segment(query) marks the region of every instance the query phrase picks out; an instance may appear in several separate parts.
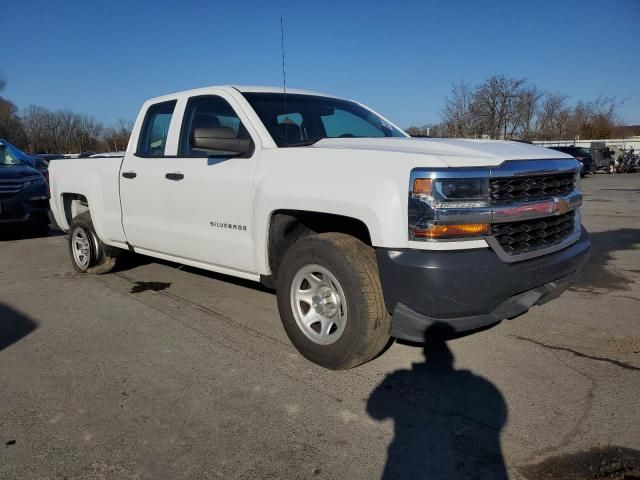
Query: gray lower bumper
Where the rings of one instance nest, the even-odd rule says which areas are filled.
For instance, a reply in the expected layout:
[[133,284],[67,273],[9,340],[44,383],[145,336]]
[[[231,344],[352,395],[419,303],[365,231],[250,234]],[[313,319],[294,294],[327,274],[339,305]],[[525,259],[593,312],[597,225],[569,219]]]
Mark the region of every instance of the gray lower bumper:
[[377,258],[386,306],[392,314],[391,336],[413,341],[423,341],[426,330],[435,324],[446,325],[459,332],[480,328],[524,313],[530,308],[555,298],[568,288],[574,280],[579,269],[588,259],[590,243],[587,233],[583,230],[580,240],[563,250],[521,262],[505,263],[490,249],[466,251],[442,252],[409,250],[401,251],[377,249]]
[[402,339],[417,342],[424,341],[426,331],[435,325],[448,327],[455,332],[462,332],[480,328],[497,323],[505,319],[510,319],[527,312],[532,306],[543,304],[557,297],[572,285],[576,274],[557,281],[548,283],[533,289],[513,296],[505,300],[491,313],[454,318],[439,319],[420,314],[399,302],[394,309],[392,319],[391,336]]

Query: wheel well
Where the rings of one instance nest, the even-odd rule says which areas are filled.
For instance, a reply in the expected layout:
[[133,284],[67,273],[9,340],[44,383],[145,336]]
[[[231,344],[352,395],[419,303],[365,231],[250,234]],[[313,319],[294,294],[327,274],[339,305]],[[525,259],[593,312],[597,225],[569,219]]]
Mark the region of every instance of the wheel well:
[[85,196],[78,194],[66,193],[62,195],[65,220],[69,226],[73,218],[82,213],[89,211],[89,207],[88,202]]
[[268,257],[271,277],[275,278],[281,261],[289,247],[298,240],[306,236],[317,233],[334,232],[344,233],[357,238],[367,245],[371,245],[371,238],[367,226],[360,220],[350,217],[318,212],[294,210],[279,210],[272,214],[269,228],[268,245]]

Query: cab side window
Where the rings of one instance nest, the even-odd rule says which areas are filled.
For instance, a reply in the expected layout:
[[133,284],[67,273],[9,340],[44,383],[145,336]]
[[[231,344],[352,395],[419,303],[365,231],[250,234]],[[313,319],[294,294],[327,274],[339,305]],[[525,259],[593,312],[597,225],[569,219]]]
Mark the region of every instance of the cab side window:
[[138,154],[141,156],[156,157],[160,157],[164,156],[168,132],[176,103],[176,100],[153,105],[147,110],[138,145]]
[[185,111],[179,145],[178,153],[180,156],[193,157],[204,157],[227,153],[222,151],[194,149],[192,146],[192,140],[195,129],[200,128],[220,127],[226,129],[230,137],[250,139],[250,137],[242,122],[229,103],[219,96],[200,96],[193,97],[189,100]]

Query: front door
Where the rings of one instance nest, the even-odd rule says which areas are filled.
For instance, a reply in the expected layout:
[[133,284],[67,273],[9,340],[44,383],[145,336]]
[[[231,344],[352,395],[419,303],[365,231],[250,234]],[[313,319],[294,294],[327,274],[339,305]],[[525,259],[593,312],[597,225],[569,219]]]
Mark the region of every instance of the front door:
[[225,267],[250,273],[255,272],[255,267],[251,228],[252,222],[253,179],[258,157],[257,148],[249,158],[230,157],[227,152],[210,151],[192,148],[191,141],[193,129],[204,127],[226,127],[232,135],[241,138],[252,138],[255,144],[257,136],[249,132],[245,126],[248,122],[242,120],[243,116],[231,96],[221,91],[218,95],[207,95],[191,97],[186,103],[176,158],[168,159],[166,177],[162,188],[166,231],[167,253],[173,256],[216,267]]

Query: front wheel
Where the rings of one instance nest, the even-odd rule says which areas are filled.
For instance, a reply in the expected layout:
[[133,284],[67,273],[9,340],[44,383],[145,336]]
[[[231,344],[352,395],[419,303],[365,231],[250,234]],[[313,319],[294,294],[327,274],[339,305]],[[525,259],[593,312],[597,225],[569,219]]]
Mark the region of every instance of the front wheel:
[[354,237],[339,233],[324,233],[307,237],[295,242],[284,256],[278,272],[277,285],[278,308],[285,330],[293,344],[306,358],[326,368],[333,369],[348,369],[369,361],[378,355],[389,341],[390,318],[384,303],[375,254],[373,249]]

